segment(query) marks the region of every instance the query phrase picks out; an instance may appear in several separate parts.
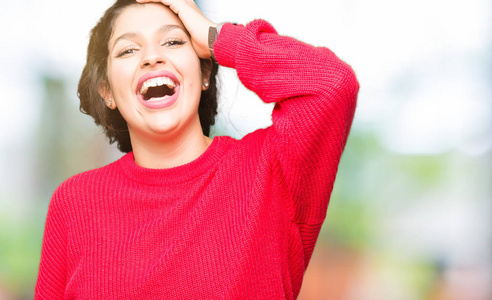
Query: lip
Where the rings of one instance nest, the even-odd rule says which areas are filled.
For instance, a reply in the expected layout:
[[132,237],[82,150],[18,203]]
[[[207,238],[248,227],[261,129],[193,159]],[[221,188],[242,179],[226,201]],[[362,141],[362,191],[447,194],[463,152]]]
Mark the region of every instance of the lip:
[[[177,100],[179,95],[180,89],[180,84],[175,75],[168,71],[163,70],[159,71],[155,71],[144,74],[139,80],[135,91],[138,99],[141,104],[146,107],[152,109],[160,109],[169,107],[173,105]],[[172,96],[167,96],[163,97],[159,100],[151,101],[145,101],[140,93],[140,89],[145,81],[152,78],[156,78],[157,77],[168,77],[176,83],[175,92]]]

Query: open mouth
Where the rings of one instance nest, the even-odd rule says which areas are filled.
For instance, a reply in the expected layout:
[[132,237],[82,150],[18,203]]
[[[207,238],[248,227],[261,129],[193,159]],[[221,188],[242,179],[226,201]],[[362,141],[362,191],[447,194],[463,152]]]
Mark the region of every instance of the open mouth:
[[168,77],[156,77],[147,80],[143,83],[139,91],[142,96],[144,101],[157,101],[163,98],[171,96],[175,94],[176,83]]

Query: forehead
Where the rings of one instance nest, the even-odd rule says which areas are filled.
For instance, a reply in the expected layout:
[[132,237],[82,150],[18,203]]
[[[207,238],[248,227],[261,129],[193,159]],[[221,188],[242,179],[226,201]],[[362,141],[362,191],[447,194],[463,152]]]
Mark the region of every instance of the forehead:
[[142,34],[148,31],[156,31],[164,25],[178,25],[183,28],[184,27],[177,15],[166,6],[156,3],[149,3],[147,4],[143,4],[131,5],[124,9],[116,19],[114,24],[113,33],[110,40],[113,40],[120,35],[131,32],[131,33]]

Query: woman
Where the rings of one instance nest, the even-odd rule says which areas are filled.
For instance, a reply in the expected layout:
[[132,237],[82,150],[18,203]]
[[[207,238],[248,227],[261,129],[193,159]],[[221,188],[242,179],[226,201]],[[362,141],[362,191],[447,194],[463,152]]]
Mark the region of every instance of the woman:
[[[134,1],[118,0],[105,14],[91,34],[87,62],[79,84],[80,107],[103,126],[108,136],[126,155],[114,163],[70,178],[55,191],[49,207],[35,299],[295,299],[299,293],[303,277],[324,219],[338,165],[350,128],[355,108],[358,85],[353,71],[327,48],[317,48],[277,34],[271,25],[259,19],[244,26],[228,23],[218,26],[205,18],[191,0]],[[212,53],[219,65],[236,69],[239,78],[245,86],[258,94],[264,102],[276,102],[272,116],[273,126],[249,134],[239,141],[226,137],[206,137],[216,112],[215,82],[216,66],[212,59]]]

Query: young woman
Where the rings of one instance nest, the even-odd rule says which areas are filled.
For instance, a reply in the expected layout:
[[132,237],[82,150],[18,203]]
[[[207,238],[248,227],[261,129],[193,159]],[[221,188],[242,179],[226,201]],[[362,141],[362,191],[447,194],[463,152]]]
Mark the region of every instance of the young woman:
[[[244,26],[227,23],[218,25],[206,19],[191,0],[118,0],[105,14],[91,33],[86,66],[79,84],[81,110],[91,115],[104,129],[111,142],[117,142],[120,150],[128,153],[114,163],[70,178],[55,191],[48,212],[35,299],[295,299],[299,293],[303,277],[325,216],[338,165],[350,128],[356,104],[358,84],[353,71],[327,48],[317,48],[277,34],[269,23],[258,19]],[[236,69],[240,81],[266,102],[275,102],[271,127],[253,132],[240,140],[224,137],[207,138],[216,113],[215,60],[219,65]]]

